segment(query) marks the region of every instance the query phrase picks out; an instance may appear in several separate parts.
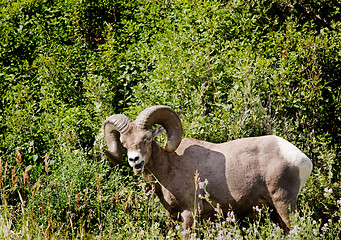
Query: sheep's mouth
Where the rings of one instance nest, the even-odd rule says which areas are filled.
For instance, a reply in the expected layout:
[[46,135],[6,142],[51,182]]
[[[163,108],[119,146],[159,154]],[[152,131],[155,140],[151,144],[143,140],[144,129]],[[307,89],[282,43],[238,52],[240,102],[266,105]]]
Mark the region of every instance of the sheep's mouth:
[[133,167],[136,169],[141,169],[144,165],[144,161],[141,161],[141,162]]
[[141,161],[141,162],[133,167],[133,169],[135,173],[139,173],[143,172],[144,168],[144,161]]

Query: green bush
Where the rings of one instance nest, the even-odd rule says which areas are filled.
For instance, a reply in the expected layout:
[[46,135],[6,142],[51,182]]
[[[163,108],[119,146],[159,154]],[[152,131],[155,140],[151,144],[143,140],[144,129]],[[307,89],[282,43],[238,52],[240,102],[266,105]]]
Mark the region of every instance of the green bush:
[[[100,153],[100,147],[104,144],[101,126],[106,116],[116,113],[124,113],[133,119],[147,106],[159,104],[168,105],[178,112],[182,121],[186,137],[192,137],[214,142],[222,142],[243,137],[274,134],[284,137],[297,146],[311,158],[314,164],[313,173],[299,197],[299,213],[294,216],[294,232],[288,238],[299,238],[309,232],[315,237],[331,239],[340,232],[340,160],[340,52],[340,6],[336,0],[330,1],[266,1],[139,1],[39,0],[9,1],[2,0],[0,7],[0,95],[0,179],[1,201],[0,238],[20,239],[24,236],[35,236],[39,238],[131,238],[182,238],[182,229],[168,218],[152,192],[144,193],[139,186],[141,178],[133,176],[126,162],[113,168]],[[230,233],[235,237],[242,236],[247,239],[260,238],[284,238],[264,214],[259,220],[228,225],[217,227],[215,222],[203,222],[197,237],[218,238]]]

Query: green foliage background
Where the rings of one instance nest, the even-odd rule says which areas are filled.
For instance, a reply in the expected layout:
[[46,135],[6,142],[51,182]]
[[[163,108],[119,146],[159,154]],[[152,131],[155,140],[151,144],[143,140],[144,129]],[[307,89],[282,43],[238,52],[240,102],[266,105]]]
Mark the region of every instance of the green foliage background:
[[[11,206],[14,213],[24,201],[36,226],[36,234],[46,234],[48,227],[57,236],[74,237],[78,234],[116,234],[121,237],[130,237],[128,229],[138,228],[149,229],[147,235],[169,228],[171,224],[156,199],[150,202],[150,196],[142,191],[137,182],[141,181],[140,177],[133,176],[127,164],[112,168],[99,151],[103,143],[101,128],[104,118],[115,113],[124,113],[133,119],[146,107],[157,104],[168,105],[180,114],[186,137],[193,137],[214,142],[221,142],[244,137],[271,134],[282,136],[297,146],[311,158],[314,164],[313,174],[300,195],[299,206],[310,206],[316,219],[339,221],[341,192],[340,142],[341,138],[340,89],[341,63],[340,34],[340,4],[337,0],[327,1],[306,0],[300,1],[196,1],[178,0],[174,1],[44,0],[1,0],[0,5],[0,171],[1,205]],[[20,228],[25,218],[13,222],[13,228]],[[325,188],[333,190],[331,195],[325,196]]]

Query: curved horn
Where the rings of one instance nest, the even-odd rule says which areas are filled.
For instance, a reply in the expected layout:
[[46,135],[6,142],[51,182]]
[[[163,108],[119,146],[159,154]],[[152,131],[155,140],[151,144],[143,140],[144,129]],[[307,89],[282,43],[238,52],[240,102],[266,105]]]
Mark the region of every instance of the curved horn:
[[143,129],[151,129],[154,124],[160,124],[166,129],[168,138],[166,143],[165,150],[168,152],[174,152],[180,144],[182,137],[183,131],[181,121],[176,112],[169,107],[165,106],[157,105],[159,106],[154,106],[147,108],[141,112],[135,120],[135,124],[139,127]]
[[104,125],[104,137],[108,147],[108,150],[103,148],[102,149],[103,153],[107,156],[109,160],[115,164],[118,164],[123,158],[123,148],[122,144],[120,140],[120,134],[126,132],[129,127],[131,120],[126,116],[121,114],[118,114],[110,116],[105,120]]

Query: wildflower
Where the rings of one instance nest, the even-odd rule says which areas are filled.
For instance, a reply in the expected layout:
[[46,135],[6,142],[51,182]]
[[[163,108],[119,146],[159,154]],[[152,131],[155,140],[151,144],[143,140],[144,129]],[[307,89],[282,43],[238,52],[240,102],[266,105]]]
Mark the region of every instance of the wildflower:
[[300,229],[301,228],[297,225],[295,225],[294,228],[294,230],[298,232]]
[[228,217],[226,219],[227,222],[235,222],[234,213],[233,211],[232,211],[228,213]]
[[323,193],[324,197],[329,197],[333,191],[332,188],[324,188],[324,195]]
[[316,237],[318,234],[318,233],[317,229],[314,228],[313,231],[313,233]]
[[199,189],[204,189],[204,185],[205,187],[204,182],[200,182],[198,183]]
[[206,186],[208,184],[208,180],[205,178],[204,182]]
[[185,236],[185,234],[186,236],[189,232],[185,230],[184,232],[183,230],[181,234]]
[[325,223],[323,227],[320,229],[324,232],[326,232],[328,229],[328,223]]
[[216,228],[219,228],[221,226],[220,223],[216,223]]
[[262,209],[257,206],[253,207],[253,208],[256,212],[261,213]]
[[199,193],[198,198],[202,199],[204,197],[200,194]]
[[178,224],[175,228],[177,231],[180,230],[180,226]]
[[293,229],[289,231],[291,232],[288,234],[294,234],[299,232],[300,228],[298,225],[295,225]]
[[214,208],[215,211],[218,212],[219,212],[219,209],[218,208]]
[[339,199],[338,201],[337,199],[337,204],[341,205],[341,199]]

